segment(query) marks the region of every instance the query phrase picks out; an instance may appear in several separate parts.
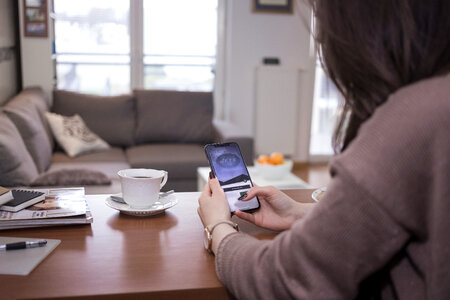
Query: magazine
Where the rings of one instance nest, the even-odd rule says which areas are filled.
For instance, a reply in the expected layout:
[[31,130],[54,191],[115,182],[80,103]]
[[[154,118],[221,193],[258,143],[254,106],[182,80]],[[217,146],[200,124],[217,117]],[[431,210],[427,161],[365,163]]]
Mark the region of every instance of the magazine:
[[0,230],[7,229],[11,229],[59,225],[78,224],[92,223],[93,219],[86,200],[85,195],[84,188],[65,188],[42,190],[37,190],[45,193],[45,199],[42,201],[24,209],[18,212],[0,211]]

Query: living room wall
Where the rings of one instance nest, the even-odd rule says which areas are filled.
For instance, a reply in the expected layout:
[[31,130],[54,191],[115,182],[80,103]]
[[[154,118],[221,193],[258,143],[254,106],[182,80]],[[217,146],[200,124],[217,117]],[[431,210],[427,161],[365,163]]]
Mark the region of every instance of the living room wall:
[[16,39],[16,25],[17,27],[15,0],[0,0],[0,105],[6,101],[17,92],[20,87],[20,84],[17,76],[18,72],[17,57],[18,49]]
[[[224,68],[225,75],[223,80],[222,103],[218,106],[223,108],[222,117],[239,125],[248,134],[254,135],[255,113],[255,72],[256,68],[263,65],[263,57],[276,57],[280,59],[280,67],[299,70],[298,123],[295,136],[286,136],[285,139],[294,139],[297,146],[293,158],[298,161],[307,161],[309,154],[309,143],[312,103],[314,87],[315,53],[309,49],[311,41],[309,28],[310,20],[310,10],[302,0],[294,1],[294,14],[256,13],[252,11],[252,0],[238,0],[233,1],[226,1],[226,28]],[[279,105],[283,105],[283,99],[274,99],[274,110]],[[280,120],[269,120],[275,123],[284,121]]]
[[[20,41],[22,81],[23,87],[37,86],[41,87],[50,99],[51,93],[54,86],[54,70],[52,56],[52,49],[53,33],[51,29],[49,32],[48,37],[24,37],[24,5],[23,1],[19,1],[19,11]],[[47,1],[47,12],[49,15],[52,10],[52,1]],[[47,25],[50,29],[51,22],[49,17]]]

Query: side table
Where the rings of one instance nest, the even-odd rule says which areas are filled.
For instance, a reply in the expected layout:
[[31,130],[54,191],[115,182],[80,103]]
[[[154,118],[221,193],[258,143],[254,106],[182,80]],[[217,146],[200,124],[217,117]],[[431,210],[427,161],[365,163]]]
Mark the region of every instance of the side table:
[[[298,177],[291,173],[290,173],[283,177],[278,179],[266,179],[252,166],[247,167],[250,174],[252,181],[256,184],[262,186],[267,186],[271,185],[279,189],[305,189],[312,187],[307,183]],[[198,167],[197,170],[197,177],[198,191],[202,191],[207,181],[209,175],[210,169],[209,167]]]

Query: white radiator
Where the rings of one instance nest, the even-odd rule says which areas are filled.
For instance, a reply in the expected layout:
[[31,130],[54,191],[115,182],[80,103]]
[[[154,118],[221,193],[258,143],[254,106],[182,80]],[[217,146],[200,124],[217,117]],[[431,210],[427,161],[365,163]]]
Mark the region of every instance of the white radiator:
[[269,154],[276,151],[286,155],[294,155],[296,150],[298,126],[299,79],[299,69],[285,68],[278,66],[262,66],[256,68],[255,109],[255,150],[256,154]]

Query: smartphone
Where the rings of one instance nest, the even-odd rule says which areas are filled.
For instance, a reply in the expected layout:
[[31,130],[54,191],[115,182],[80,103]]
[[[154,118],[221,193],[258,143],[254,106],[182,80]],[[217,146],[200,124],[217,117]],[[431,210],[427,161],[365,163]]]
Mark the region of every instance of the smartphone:
[[238,199],[249,190],[253,185],[249,174],[241,153],[238,144],[234,142],[228,142],[230,143],[211,144],[206,145],[204,149],[212,171],[218,179],[221,186],[224,191],[230,207],[231,212],[233,213],[237,210],[251,212],[259,208],[260,204],[258,198],[254,197],[246,202]]

